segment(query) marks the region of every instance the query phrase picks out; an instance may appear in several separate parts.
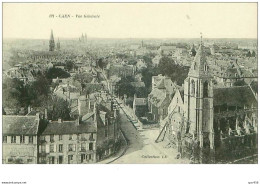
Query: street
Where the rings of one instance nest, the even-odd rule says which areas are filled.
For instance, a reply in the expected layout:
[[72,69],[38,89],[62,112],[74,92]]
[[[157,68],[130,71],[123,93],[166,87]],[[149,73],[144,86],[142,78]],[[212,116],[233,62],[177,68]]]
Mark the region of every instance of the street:
[[175,163],[173,164],[189,163],[188,159],[176,159],[177,151],[171,148],[165,148],[166,144],[163,142],[159,143],[155,143],[156,138],[159,134],[159,129],[155,129],[141,130],[139,128],[136,130],[132,123],[128,120],[126,116],[122,110],[120,110],[121,128],[125,135],[129,141],[129,144],[125,154],[113,162],[111,163],[116,164],[158,164]]

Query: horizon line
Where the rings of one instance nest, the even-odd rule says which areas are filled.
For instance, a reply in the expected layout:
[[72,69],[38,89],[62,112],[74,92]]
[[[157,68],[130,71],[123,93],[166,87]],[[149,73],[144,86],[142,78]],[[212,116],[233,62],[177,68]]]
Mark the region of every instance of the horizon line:
[[[87,40],[92,39],[196,39],[200,40],[200,37],[117,37],[88,37]],[[259,38],[241,37],[203,37],[203,40],[212,39],[255,39],[257,40]],[[3,36],[3,40],[6,39],[23,39],[40,40],[49,40],[49,38],[20,38],[10,37],[4,38]],[[79,37],[56,37],[56,39],[79,39]]]

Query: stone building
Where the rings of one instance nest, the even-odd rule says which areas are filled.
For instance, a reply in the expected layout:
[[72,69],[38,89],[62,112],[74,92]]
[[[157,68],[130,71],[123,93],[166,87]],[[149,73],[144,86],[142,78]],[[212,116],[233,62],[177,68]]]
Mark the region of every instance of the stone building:
[[[218,159],[218,160],[223,159],[223,155],[227,153],[233,158],[249,153],[257,149],[256,139],[257,135],[257,100],[251,87],[246,85],[246,86],[215,88],[213,86],[212,79],[213,79],[209,72],[202,41],[190,69],[188,76],[184,82],[184,96],[182,97],[181,93],[176,92],[169,107],[168,117],[157,139],[157,142],[167,139],[172,143],[177,145],[179,151],[184,155],[188,155],[194,159],[198,147],[200,151],[197,157],[200,162],[204,162],[202,158],[204,156],[209,159],[209,153],[213,153],[213,160]],[[208,159],[206,163],[210,162]]]
[[5,164],[12,164],[16,163],[21,164],[34,164],[38,163],[38,139],[39,135],[44,128],[44,124],[43,119],[41,119],[39,114],[36,114],[36,116],[23,116],[7,115],[3,115],[3,151],[2,162]]
[[56,164],[70,164],[87,163],[91,163],[96,162],[96,145],[97,133],[96,135],[97,130],[93,122],[80,124],[79,120],[73,121],[63,121],[60,119],[57,121],[53,121],[49,123],[44,131],[40,137],[39,154],[39,163]]
[[60,119],[57,121],[53,121],[47,125],[47,127],[40,137],[39,156],[40,163],[55,164],[81,164],[97,162],[115,153],[118,147],[118,144],[120,140],[120,124],[118,118],[119,111],[116,104],[107,95],[103,94],[97,93],[94,100],[92,95],[87,97],[81,96],[78,101],[78,111],[77,120],[71,121],[63,121]]

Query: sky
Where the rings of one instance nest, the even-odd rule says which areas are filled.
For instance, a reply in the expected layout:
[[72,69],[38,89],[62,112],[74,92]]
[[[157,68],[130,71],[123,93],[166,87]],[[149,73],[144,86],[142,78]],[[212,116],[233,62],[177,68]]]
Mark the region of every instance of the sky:
[[[3,38],[14,38],[49,39],[51,30],[53,28],[54,37],[65,38],[77,38],[83,33],[88,35],[88,37],[97,38],[199,38],[201,32],[205,38],[257,38],[257,3],[3,3]],[[99,18],[77,18],[76,15],[99,15]],[[63,18],[55,17],[64,14],[70,15],[70,18]],[[54,18],[49,17],[54,14]]]

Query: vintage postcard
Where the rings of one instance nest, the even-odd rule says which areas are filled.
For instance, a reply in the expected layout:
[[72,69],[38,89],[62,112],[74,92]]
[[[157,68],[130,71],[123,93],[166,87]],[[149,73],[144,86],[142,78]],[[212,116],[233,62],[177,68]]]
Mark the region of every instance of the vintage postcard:
[[257,3],[3,3],[2,80],[2,164],[165,164],[258,164],[258,64],[257,31]]

